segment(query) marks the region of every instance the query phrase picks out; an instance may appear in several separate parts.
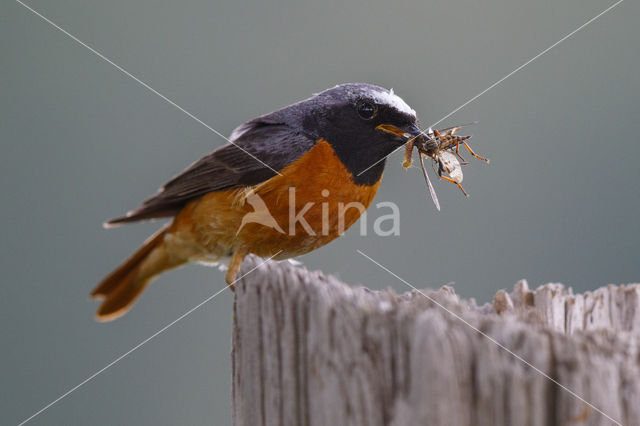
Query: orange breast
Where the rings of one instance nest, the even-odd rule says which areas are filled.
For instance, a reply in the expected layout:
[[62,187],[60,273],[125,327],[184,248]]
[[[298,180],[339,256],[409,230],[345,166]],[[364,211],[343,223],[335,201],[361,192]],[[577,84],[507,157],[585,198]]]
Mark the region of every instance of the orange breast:
[[282,259],[303,254],[328,243],[339,236],[351,226],[371,203],[378,189],[381,179],[373,185],[355,185],[351,174],[338,158],[328,142],[319,139],[316,145],[295,162],[283,169],[280,174],[253,188],[213,192],[187,205],[177,217],[172,228],[181,243],[187,242],[192,245],[191,249],[211,257],[227,255],[241,247],[259,256],[266,257],[281,252],[276,258]]

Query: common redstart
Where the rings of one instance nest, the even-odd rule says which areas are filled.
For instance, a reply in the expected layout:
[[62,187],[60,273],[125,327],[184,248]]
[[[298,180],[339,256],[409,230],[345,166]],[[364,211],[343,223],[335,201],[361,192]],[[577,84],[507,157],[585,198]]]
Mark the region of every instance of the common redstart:
[[104,299],[97,312],[97,320],[104,321],[115,319],[126,312],[153,278],[165,271],[191,262],[212,263],[231,257],[225,279],[229,285],[233,283],[245,256],[250,253],[266,258],[287,259],[307,253],[332,241],[352,225],[370,204],[380,186],[386,157],[410,138],[422,137],[414,110],[390,90],[365,83],[349,83],[333,87],[304,100],[242,124],[233,131],[227,144],[200,159],[164,185],[154,196],[143,202],[140,207],[106,223],[107,227],[144,220],[174,218],[152,236],[127,260],[100,283],[91,294],[92,298]]

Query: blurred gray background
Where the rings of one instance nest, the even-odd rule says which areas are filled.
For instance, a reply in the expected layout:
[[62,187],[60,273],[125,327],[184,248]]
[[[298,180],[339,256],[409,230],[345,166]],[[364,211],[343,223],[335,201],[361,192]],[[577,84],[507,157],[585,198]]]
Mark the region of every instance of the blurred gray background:
[[[176,172],[226,142],[13,1],[3,0],[0,15],[0,184],[2,236],[0,263],[0,424],[16,424],[224,286],[223,273],[196,264],[161,276],[126,317],[106,325],[93,321],[95,305],[86,298],[93,286],[159,226],[156,222],[103,231],[101,223],[134,207]],[[391,157],[377,201],[393,201],[401,207],[400,237],[359,236],[357,226],[340,239],[300,259],[305,265],[375,289],[389,287],[404,293],[406,286],[355,252],[359,248],[418,287],[437,287],[453,281],[458,293],[485,303],[496,291],[526,277],[532,287],[550,281],[563,283],[580,292],[608,284],[640,281],[638,250],[640,96],[640,3],[627,1],[443,122],[441,126],[473,121],[473,147],[493,160],[490,167],[476,160],[464,170],[468,200],[451,183],[435,183],[443,209],[435,212],[418,167],[404,172],[400,152]],[[439,119],[613,3],[607,1],[583,0],[510,2],[505,0],[304,2],[289,0],[214,2],[31,0],[28,4],[226,135],[242,122],[342,82],[363,81],[391,87],[416,110],[425,126]],[[230,337],[233,295],[225,292],[31,421],[32,425],[225,425],[230,423]],[[372,209],[368,229],[378,214]]]

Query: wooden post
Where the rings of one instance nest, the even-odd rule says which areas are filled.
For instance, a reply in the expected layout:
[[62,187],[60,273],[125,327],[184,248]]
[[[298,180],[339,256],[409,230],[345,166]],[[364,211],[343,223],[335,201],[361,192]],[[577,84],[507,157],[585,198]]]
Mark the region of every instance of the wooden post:
[[[525,281],[517,283],[513,292],[498,291],[492,304],[480,305],[460,299],[449,286],[436,290],[412,291],[399,295],[390,290],[379,292],[343,284],[335,278],[284,263],[268,263],[236,283],[233,340],[233,422],[235,426],[378,425],[614,425],[640,425],[640,285],[609,286],[577,296],[560,284],[547,284],[530,292]],[[260,260],[250,256],[242,267],[245,272],[259,264]]]

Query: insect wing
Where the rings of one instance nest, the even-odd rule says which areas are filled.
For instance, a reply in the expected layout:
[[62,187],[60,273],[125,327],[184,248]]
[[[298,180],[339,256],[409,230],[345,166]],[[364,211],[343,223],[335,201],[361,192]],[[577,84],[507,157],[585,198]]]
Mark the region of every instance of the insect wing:
[[466,124],[457,125],[445,128],[440,130],[441,133],[445,133],[451,130],[453,135],[463,127],[469,126],[473,125],[478,124],[478,121],[472,121],[474,122],[464,123]]
[[420,152],[418,155],[420,160],[421,168],[426,182],[430,193],[430,195],[438,211],[440,211],[440,206],[439,201],[437,195],[429,178],[424,164],[423,156]]
[[460,163],[457,158],[454,154],[448,151],[442,151],[439,155],[441,162],[444,171],[448,173],[449,177],[454,181],[459,184],[463,181],[463,174]]

